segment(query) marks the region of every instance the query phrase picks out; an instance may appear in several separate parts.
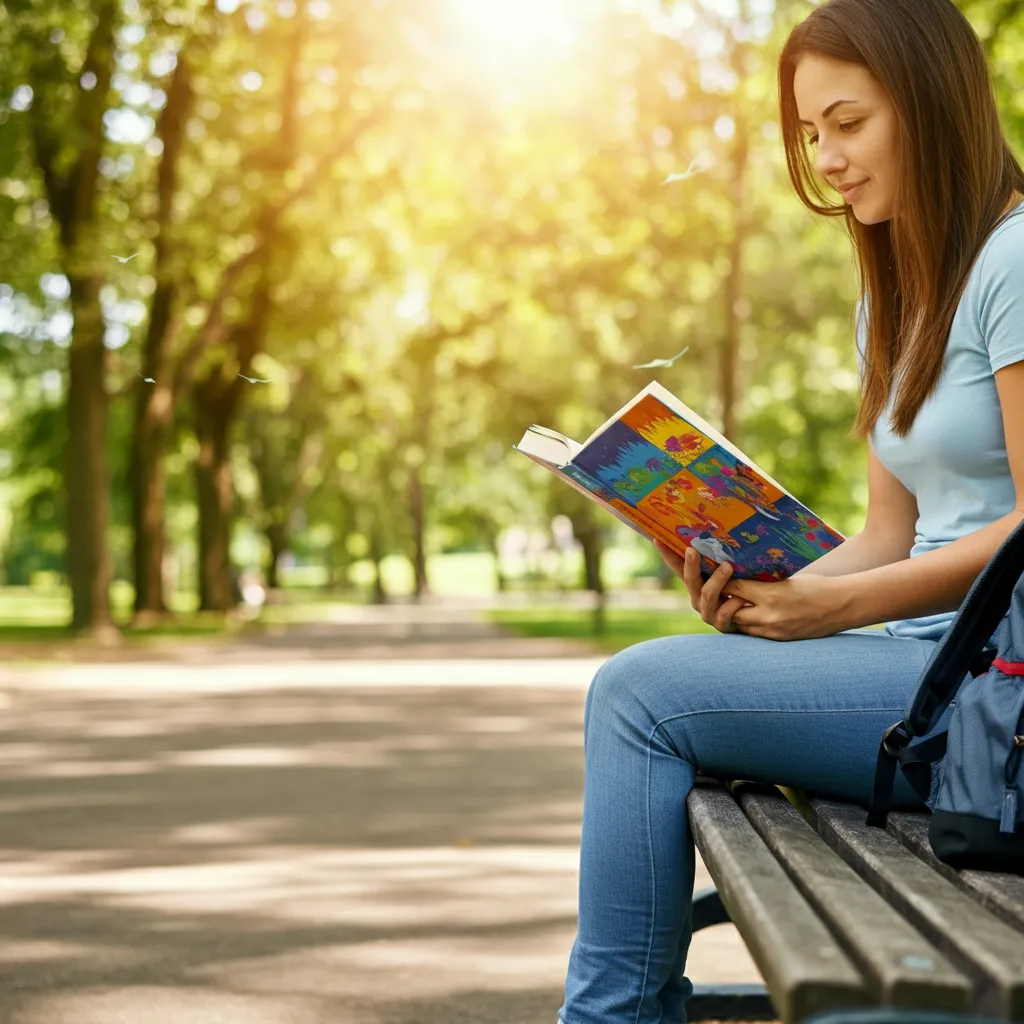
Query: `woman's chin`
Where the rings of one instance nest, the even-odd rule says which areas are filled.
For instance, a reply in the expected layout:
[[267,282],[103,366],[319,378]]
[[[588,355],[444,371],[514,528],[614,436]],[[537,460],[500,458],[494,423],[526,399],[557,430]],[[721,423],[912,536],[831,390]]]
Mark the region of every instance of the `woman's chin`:
[[891,211],[885,210],[879,210],[876,205],[869,205],[865,204],[861,206],[853,205],[852,210],[854,217],[862,224],[867,226],[877,224],[888,221],[892,219],[892,215]]

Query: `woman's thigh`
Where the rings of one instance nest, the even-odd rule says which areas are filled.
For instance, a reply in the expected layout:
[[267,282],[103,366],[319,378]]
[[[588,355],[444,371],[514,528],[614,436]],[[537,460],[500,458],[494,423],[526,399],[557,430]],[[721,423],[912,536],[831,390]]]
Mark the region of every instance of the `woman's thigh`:
[[[866,800],[870,795],[879,743],[886,728],[901,718],[935,642],[893,637],[879,630],[855,630],[820,639],[779,642],[737,634],[712,634],[666,637],[636,645],[613,657],[598,671],[587,697],[585,735],[587,758],[608,742],[627,742],[640,751],[662,746],[706,774],[766,781],[853,800]],[[914,804],[920,801],[900,777],[895,795],[897,803]]]

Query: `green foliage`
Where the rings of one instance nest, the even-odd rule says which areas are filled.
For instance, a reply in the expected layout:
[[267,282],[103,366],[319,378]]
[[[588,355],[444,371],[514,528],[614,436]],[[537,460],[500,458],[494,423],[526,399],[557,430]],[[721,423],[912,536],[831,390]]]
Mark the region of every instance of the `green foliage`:
[[[654,376],[717,425],[733,419],[736,441],[796,495],[847,533],[857,531],[865,514],[864,451],[848,437],[857,402],[851,321],[855,282],[847,239],[837,225],[813,220],[790,192],[776,127],[775,59],[785,33],[809,8],[802,0],[661,5],[598,0],[582,6],[574,49],[551,57],[540,46],[517,55],[468,32],[456,0],[250,0],[204,5],[197,0],[121,0],[116,15],[116,69],[106,96],[94,267],[103,274],[110,366],[111,535],[117,576],[130,577],[130,448],[145,332],[158,284],[172,285],[176,314],[166,373],[178,376],[166,470],[165,530],[185,580],[195,579],[195,380],[242,370],[236,341],[262,279],[269,282],[269,322],[249,370],[272,383],[247,385],[230,441],[239,530],[331,568],[327,576],[341,583],[356,558],[412,552],[419,540],[414,493],[424,495],[427,545],[492,551],[502,530],[518,523],[541,529],[559,511],[583,525],[591,513],[510,449],[527,425],[537,421],[583,438]],[[62,498],[68,302],[39,148],[63,169],[80,141],[84,62],[100,6],[68,0],[16,0],[0,7],[0,484],[10,512],[0,522],[5,571],[11,581],[60,567],[67,511]],[[987,43],[1004,123],[1018,152],[1024,145],[1024,2],[965,0],[961,5]],[[157,281],[156,242],[168,91],[177,66],[187,67],[190,98]],[[302,45],[295,120],[286,124],[289,54]],[[273,250],[231,279],[231,268],[257,248],[270,218],[275,226]],[[689,349],[673,366],[650,372],[631,367]],[[722,373],[735,343],[734,394]],[[727,309],[728,282],[739,279],[741,298]],[[224,329],[203,334],[217,309]]]

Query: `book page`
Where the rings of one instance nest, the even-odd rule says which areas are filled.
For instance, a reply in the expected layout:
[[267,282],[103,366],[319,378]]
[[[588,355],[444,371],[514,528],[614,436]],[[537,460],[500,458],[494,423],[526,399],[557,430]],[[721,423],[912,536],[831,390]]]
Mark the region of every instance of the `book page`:
[[518,444],[512,447],[537,461],[561,467],[569,462],[582,447],[567,437],[554,431],[534,425],[527,430]]

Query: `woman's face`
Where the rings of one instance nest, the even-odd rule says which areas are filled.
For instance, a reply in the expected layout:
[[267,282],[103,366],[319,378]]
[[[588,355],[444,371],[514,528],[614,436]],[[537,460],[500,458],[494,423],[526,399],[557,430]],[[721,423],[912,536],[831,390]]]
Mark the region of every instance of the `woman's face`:
[[893,218],[899,172],[897,120],[895,109],[887,93],[866,67],[815,54],[807,54],[799,60],[794,77],[794,90],[799,119],[816,155],[816,168],[824,180],[839,191],[859,222],[873,225]]

